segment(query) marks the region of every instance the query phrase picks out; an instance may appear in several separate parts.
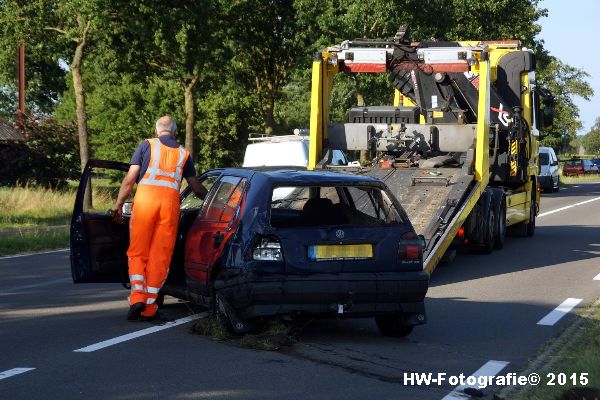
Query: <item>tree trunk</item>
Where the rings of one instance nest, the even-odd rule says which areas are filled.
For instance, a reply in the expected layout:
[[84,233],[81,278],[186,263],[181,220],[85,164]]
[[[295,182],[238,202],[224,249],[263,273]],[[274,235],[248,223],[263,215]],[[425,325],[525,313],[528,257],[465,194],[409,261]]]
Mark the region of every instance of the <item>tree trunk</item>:
[[185,148],[190,154],[193,159],[194,135],[195,114],[194,105],[194,100],[193,89],[196,83],[196,79],[194,79],[186,86],[184,91],[185,109]]
[[[76,106],[76,116],[78,131],[81,171],[83,171],[89,159],[88,133],[87,128],[86,98],[81,71],[82,61],[86,42],[84,37],[77,45],[71,65]],[[91,186],[88,184],[84,197],[84,209],[91,209],[92,205],[91,192]]]
[[71,65],[71,69],[75,94],[76,110],[76,118],[77,122],[80,152],[81,168],[82,172],[89,158],[88,136],[87,127],[86,99],[81,72],[81,64],[83,49],[81,45],[78,45],[73,62]]
[[264,133],[268,135],[272,135],[276,133],[278,130],[278,126],[275,120],[273,111],[273,107],[269,106],[267,106],[266,110],[264,110],[263,114],[263,118],[265,126]]

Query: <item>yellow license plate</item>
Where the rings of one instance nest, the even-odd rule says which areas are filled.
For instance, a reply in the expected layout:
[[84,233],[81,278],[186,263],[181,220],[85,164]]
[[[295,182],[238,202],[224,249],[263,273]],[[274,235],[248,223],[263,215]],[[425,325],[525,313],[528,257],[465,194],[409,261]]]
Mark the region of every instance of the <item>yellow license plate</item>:
[[314,261],[321,260],[353,259],[365,259],[373,257],[373,250],[371,244],[360,244],[356,245],[313,245],[308,247],[308,253],[309,259]]

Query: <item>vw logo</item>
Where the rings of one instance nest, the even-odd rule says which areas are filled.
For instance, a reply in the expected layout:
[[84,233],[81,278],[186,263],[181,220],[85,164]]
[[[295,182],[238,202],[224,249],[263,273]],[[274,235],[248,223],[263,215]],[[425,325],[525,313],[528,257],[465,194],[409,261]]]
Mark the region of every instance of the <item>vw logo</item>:
[[339,239],[343,239],[345,234],[343,230],[337,230],[335,233],[336,237]]

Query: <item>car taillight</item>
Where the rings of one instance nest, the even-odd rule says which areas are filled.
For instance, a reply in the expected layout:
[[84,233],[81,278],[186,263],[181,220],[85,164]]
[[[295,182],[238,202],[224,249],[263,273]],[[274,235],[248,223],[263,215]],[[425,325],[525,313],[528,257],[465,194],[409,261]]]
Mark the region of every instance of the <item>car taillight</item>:
[[420,259],[422,256],[422,248],[419,242],[418,236],[413,232],[408,232],[402,236],[402,239],[399,244],[399,257],[403,259]]
[[261,238],[258,243],[253,250],[253,260],[262,261],[279,261],[283,260],[283,256],[280,242],[274,238]]

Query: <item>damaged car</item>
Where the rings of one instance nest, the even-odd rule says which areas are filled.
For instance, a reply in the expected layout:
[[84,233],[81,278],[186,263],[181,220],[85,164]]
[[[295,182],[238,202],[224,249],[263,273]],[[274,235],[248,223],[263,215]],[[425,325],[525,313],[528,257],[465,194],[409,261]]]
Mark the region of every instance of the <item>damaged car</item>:
[[[400,337],[410,334],[414,326],[425,323],[424,298],[428,288],[429,276],[423,269],[423,241],[415,232],[402,207],[382,182],[374,178],[333,172],[318,172],[290,169],[227,168],[208,171],[198,178],[209,191],[204,200],[198,199],[188,187],[182,191],[178,236],[168,277],[160,293],[190,301],[211,308],[232,331],[242,333],[251,329],[256,321],[275,316],[290,318],[321,317],[345,318],[374,317],[381,332],[386,335]],[[129,168],[129,164],[107,161],[91,160],[84,170],[77,195],[71,227],[71,268],[74,282],[119,282],[128,285],[126,252],[129,239],[128,224],[117,224],[103,206],[101,197],[114,190],[113,182]],[[128,210],[131,205],[126,203],[123,209]]]

